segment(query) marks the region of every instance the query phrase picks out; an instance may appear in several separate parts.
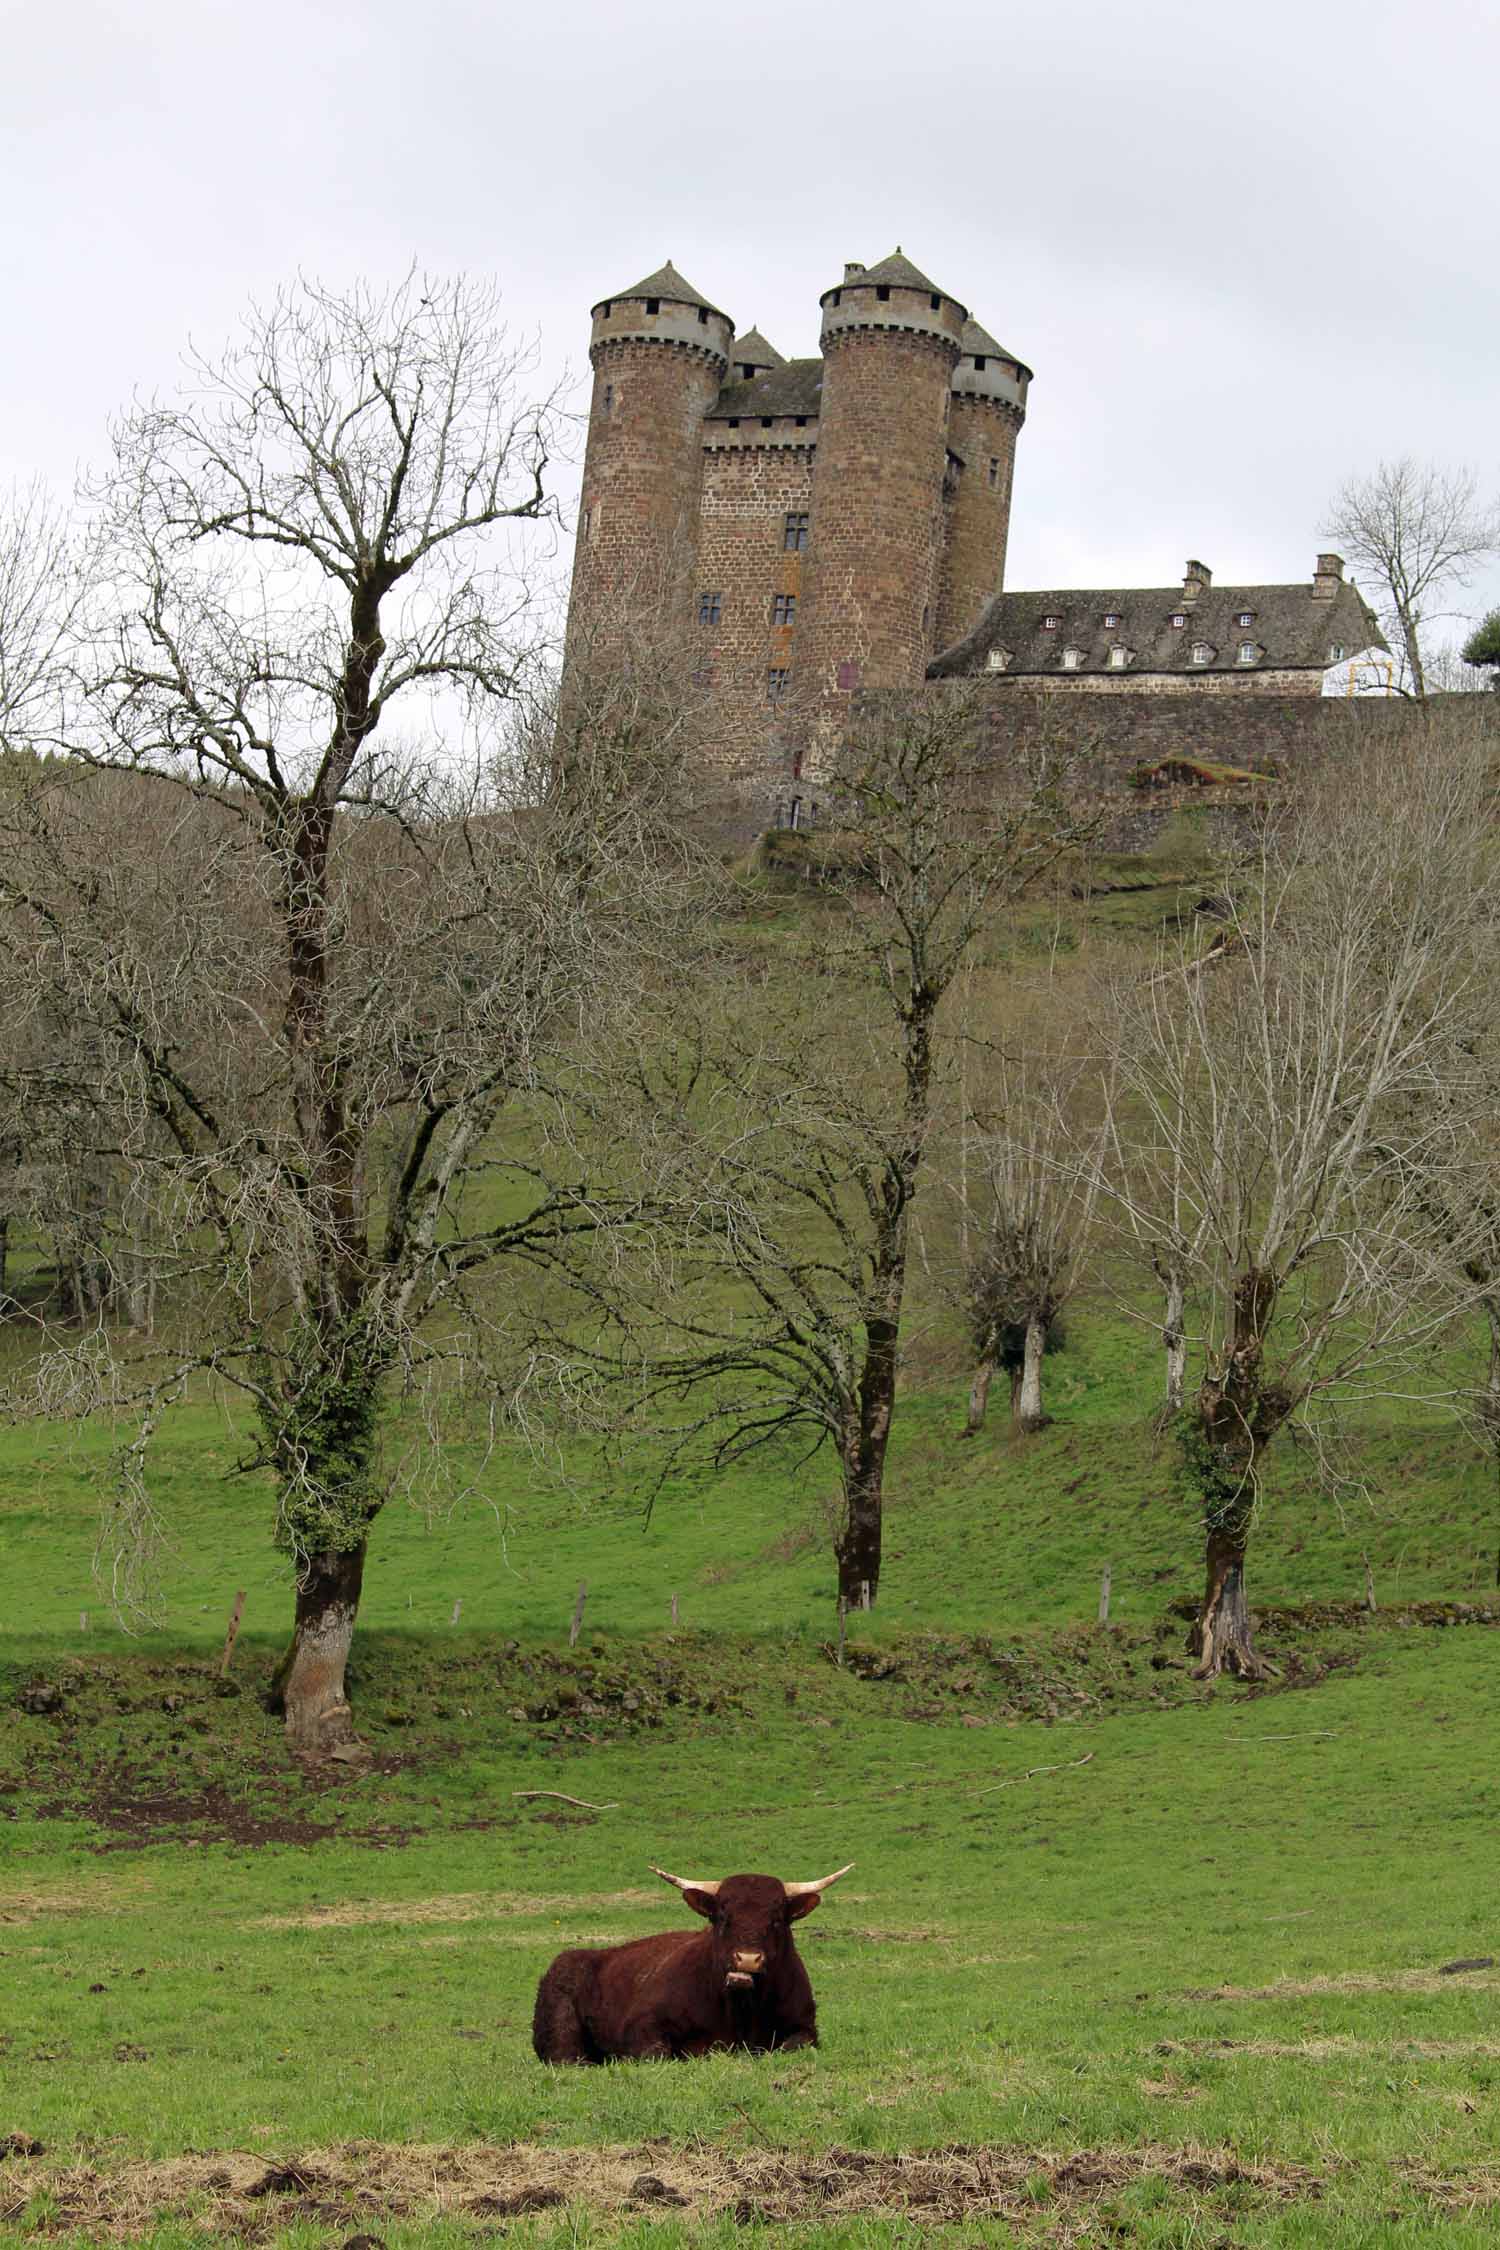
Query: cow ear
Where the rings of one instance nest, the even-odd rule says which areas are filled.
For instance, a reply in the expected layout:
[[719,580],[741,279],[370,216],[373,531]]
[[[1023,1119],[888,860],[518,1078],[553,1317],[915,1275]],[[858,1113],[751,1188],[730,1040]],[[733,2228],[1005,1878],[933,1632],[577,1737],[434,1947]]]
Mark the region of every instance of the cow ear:
[[812,1912],[821,1902],[821,1894],[817,1889],[810,1888],[799,1895],[790,1895],[787,1901],[786,1910],[788,1922],[802,1918]]
[[692,1886],[684,1886],[682,1890],[682,1898],[695,1912],[707,1919],[712,1920],[715,1907],[716,1891]]

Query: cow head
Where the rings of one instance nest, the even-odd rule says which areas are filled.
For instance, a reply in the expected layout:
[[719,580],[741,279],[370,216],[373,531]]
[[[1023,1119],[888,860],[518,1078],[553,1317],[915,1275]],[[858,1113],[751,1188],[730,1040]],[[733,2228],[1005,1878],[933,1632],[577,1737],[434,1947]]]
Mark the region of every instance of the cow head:
[[654,1867],[652,1871],[679,1890],[690,1907],[712,1925],[714,1970],[727,1991],[752,1990],[760,1978],[771,1978],[791,1945],[791,1923],[816,1909],[824,1890],[852,1868],[851,1864],[816,1882],[784,1884],[776,1878],[758,1875],[738,1875],[715,1881],[689,1881]]

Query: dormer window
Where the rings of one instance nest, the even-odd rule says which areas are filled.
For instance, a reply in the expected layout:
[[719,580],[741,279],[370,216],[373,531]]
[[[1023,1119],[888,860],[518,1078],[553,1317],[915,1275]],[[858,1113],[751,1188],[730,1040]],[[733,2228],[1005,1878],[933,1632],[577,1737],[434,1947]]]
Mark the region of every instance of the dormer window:
[[1335,663],[1343,661],[1346,655],[1346,649],[1344,644],[1333,644],[1329,651],[1329,661]]
[[697,315],[698,321],[700,325],[707,325],[708,319],[708,313],[706,309],[700,308]]
[[1068,647],[1063,650],[1061,660],[1063,668],[1072,671],[1079,669],[1081,661],[1081,652],[1073,647]]
[[753,365],[741,362],[741,378],[745,381],[753,380],[756,371]]
[[1186,613],[1182,611],[1171,613],[1170,623],[1173,628],[1180,629],[1185,627],[1187,620]]
[[929,300],[931,309],[935,311],[940,310],[942,301],[940,294],[936,293],[932,293]]
[[973,364],[976,370],[983,371],[987,365],[987,358],[983,355],[974,355]]
[[1237,614],[1236,622],[1241,628],[1250,626],[1253,622],[1254,613],[1250,611],[1243,611]]
[[1114,645],[1109,649],[1108,664],[1111,669],[1125,669],[1129,661],[1129,651],[1121,645]]
[[1106,629],[1118,629],[1123,621],[1121,613],[1113,611],[1104,613],[1103,622]]
[[1247,664],[1255,662],[1258,652],[1255,642],[1245,641],[1238,644],[1237,659],[1241,664]]
[[890,288],[887,286],[877,285],[877,301],[883,303],[888,302],[890,298]]
[[1008,667],[1010,660],[1009,653],[1002,649],[992,648],[988,651],[986,661],[987,669],[992,672],[1004,672]]
[[1042,622],[1044,629],[1055,630],[1061,627],[1063,621],[1061,615],[1056,613],[1049,613],[1043,616]]
[[762,417],[761,426],[764,429],[769,429],[773,427],[773,417]]
[[1215,652],[1212,646],[1205,642],[1199,641],[1192,644],[1191,653],[1191,661],[1196,665],[1207,665],[1213,661]]
[[645,310],[648,315],[657,315],[660,310],[660,300],[656,298],[647,298],[645,302]]

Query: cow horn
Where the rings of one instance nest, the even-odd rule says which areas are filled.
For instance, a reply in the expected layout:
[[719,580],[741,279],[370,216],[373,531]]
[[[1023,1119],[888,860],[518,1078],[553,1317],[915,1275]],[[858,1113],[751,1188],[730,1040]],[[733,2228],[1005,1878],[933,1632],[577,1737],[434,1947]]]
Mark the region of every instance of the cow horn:
[[716,1894],[720,1886],[720,1880],[695,1881],[682,1878],[652,1864],[651,1871],[684,1893],[695,1890],[711,1896]]
[[817,1881],[803,1883],[787,1883],[783,1886],[788,1900],[815,1894],[820,1894],[830,1885],[852,1870],[855,1863],[848,1863],[846,1866]]

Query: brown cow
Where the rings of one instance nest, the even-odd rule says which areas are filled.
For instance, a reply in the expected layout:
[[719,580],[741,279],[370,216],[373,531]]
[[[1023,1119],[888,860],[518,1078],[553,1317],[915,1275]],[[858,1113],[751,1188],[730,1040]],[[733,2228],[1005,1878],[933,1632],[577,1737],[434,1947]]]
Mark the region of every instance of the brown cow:
[[707,1932],[670,1932],[607,1948],[573,1948],[558,1955],[540,1981],[534,2012],[533,2045],[540,2060],[555,2063],[593,2063],[626,2058],[681,2058],[734,2047],[757,2052],[817,2045],[816,2013],[810,1982],[793,1940],[791,1924],[816,1908],[825,1889],[850,1869],[849,1865],[816,1882],[787,1884],[764,1875],[737,1875],[717,1881],[689,1881],[655,1868],[711,1926]]

